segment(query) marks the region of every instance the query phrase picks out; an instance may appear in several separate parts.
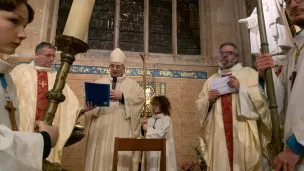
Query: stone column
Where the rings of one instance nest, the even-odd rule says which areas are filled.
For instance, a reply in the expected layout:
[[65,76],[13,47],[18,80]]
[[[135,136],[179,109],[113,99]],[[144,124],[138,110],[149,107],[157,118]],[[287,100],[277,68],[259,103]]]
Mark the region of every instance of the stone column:
[[240,51],[241,58],[241,62],[242,62],[244,66],[252,67],[252,61],[250,47],[250,40],[249,31],[246,25],[238,23],[239,19],[245,18],[247,17],[247,13],[246,0],[234,0],[234,14],[235,18],[234,22],[236,27],[236,42],[239,47]]
[[[205,28],[212,31],[211,33],[209,32],[206,38],[206,42],[205,48],[208,44],[208,48],[211,48],[209,44],[212,42],[212,56],[216,56],[218,53],[220,44],[227,41],[236,43],[240,50],[240,61],[246,66],[250,66],[251,64],[249,36],[248,30],[245,26],[238,23],[238,20],[246,17],[246,4],[245,0],[224,0],[226,1],[218,0],[213,0],[208,3],[210,3],[209,10],[210,8],[211,20],[209,23],[204,25],[209,28]],[[211,34],[211,38],[207,37]],[[209,11],[205,13],[208,14]],[[215,65],[216,60],[214,60]],[[204,4],[207,5],[209,4]]]
[[53,8],[50,9],[49,16],[48,28],[47,35],[47,40],[52,43],[55,43],[56,30],[57,26],[58,15],[59,7],[59,0],[50,0],[54,3],[49,4],[51,5],[49,6]]
[[200,27],[200,39],[201,55],[203,60],[205,64],[212,63],[213,60],[212,55],[213,57],[212,48],[213,50],[212,32],[213,32],[211,22],[211,16],[210,1],[212,0],[201,0],[203,1],[199,1],[199,7]]

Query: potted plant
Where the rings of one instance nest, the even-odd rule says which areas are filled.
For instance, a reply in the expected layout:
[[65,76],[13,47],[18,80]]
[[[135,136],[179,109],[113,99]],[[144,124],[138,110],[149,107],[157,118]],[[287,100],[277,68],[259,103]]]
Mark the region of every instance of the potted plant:
[[185,162],[181,165],[180,170],[183,171],[193,171],[193,170],[197,164],[198,163],[196,163],[192,161],[188,161],[186,162]]
[[205,159],[204,158],[204,152],[202,147],[204,146],[204,142],[203,139],[199,138],[200,143],[197,146],[193,148],[195,152],[195,156],[197,160],[198,161],[187,161],[183,163],[180,167],[180,170],[183,171],[192,171],[196,168],[199,168],[200,170],[201,171],[208,171],[208,167]]

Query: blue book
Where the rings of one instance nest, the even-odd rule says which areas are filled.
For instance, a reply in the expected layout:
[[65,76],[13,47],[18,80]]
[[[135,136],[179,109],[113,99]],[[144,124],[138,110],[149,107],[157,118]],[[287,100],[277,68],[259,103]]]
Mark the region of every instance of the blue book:
[[110,85],[108,84],[103,84],[95,83],[85,82],[85,95],[86,103],[88,102],[92,102],[93,105],[100,107],[109,107],[110,103]]

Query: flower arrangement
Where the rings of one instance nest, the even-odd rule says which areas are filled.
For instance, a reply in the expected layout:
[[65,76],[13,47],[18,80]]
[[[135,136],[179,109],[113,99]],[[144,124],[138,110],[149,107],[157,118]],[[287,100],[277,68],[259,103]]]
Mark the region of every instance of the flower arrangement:
[[183,163],[180,167],[180,171],[192,171],[196,168],[199,168],[200,170],[201,171],[208,171],[208,167],[206,162],[203,156],[204,156],[204,151],[202,147],[205,147],[205,144],[202,138],[199,138],[200,143],[195,148],[194,146],[195,156],[197,160],[198,161],[187,161]]
[[198,163],[196,163],[192,161],[188,161],[186,162],[185,162],[181,165],[180,170],[183,171],[193,171],[195,167],[196,167]]

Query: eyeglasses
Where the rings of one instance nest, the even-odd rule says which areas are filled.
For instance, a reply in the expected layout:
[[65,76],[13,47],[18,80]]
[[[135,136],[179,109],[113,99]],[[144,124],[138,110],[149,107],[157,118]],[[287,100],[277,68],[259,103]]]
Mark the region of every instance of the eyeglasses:
[[118,70],[123,68],[123,65],[116,65],[113,64],[109,65],[110,70],[111,69],[116,69],[114,68],[118,69]]
[[[288,0],[284,0],[283,7],[284,8],[286,9],[287,8],[291,5],[291,2],[292,0]],[[294,2],[299,3],[303,2],[304,0],[293,0],[294,1]]]
[[219,54],[219,56],[229,56],[234,54],[234,52],[232,51],[220,51]]

